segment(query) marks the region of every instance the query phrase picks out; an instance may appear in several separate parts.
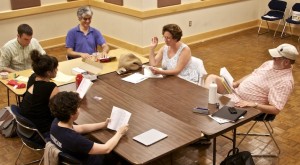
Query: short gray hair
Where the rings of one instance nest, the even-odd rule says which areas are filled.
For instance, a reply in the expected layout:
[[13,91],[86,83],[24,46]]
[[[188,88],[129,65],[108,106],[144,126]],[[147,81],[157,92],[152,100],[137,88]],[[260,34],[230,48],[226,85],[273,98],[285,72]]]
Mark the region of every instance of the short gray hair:
[[77,12],[77,16],[80,20],[81,19],[86,16],[89,15],[87,16],[92,16],[93,14],[93,13],[90,7],[88,6],[85,6],[78,8]]

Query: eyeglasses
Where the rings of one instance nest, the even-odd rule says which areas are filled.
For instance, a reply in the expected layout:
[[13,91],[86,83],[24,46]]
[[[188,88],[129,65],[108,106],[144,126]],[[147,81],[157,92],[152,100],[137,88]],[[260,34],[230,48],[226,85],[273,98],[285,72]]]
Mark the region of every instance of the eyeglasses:
[[91,21],[92,17],[86,18],[85,17],[81,19],[85,20],[83,21],[87,21],[87,20]]
[[170,40],[174,38],[167,36],[162,36],[162,39],[166,40]]

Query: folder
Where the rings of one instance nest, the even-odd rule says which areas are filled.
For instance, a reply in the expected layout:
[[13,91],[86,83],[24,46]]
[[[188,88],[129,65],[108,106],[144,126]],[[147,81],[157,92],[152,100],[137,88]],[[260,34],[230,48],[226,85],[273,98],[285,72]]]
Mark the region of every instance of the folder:
[[223,106],[223,107],[213,114],[211,115],[214,117],[216,117],[229,120],[231,122],[236,122],[239,118],[247,113],[247,110],[235,108],[237,112],[238,113],[234,114],[230,113],[229,108],[228,106]]

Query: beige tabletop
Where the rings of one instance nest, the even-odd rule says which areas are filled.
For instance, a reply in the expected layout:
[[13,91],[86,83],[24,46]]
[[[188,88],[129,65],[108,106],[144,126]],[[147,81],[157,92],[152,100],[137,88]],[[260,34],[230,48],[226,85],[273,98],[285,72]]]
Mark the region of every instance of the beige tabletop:
[[[112,57],[116,57],[116,60],[114,60],[110,62],[103,63],[97,62],[90,60],[85,60],[81,58],[79,58],[71,60],[59,62],[58,71],[67,76],[73,76],[73,78],[67,81],[53,81],[58,85],[56,86],[60,86],[74,82],[75,82],[75,76],[72,72],[72,68],[78,67],[87,71],[94,74],[101,75],[113,72],[117,70],[118,68],[118,61],[119,57],[123,54],[132,53],[128,50],[122,49],[115,49],[110,51],[108,55]],[[6,87],[17,95],[23,95],[25,92],[26,88],[18,89],[14,88],[14,87],[7,84],[9,80],[15,79],[15,74],[16,76],[17,74],[19,83],[24,83],[26,84],[28,82],[20,80],[21,77],[28,78],[33,73],[32,69],[27,69],[29,70],[19,71],[14,73],[10,73],[8,77],[8,79],[0,79],[1,83],[5,85]],[[134,54],[137,56],[141,59],[142,63],[147,63],[149,60],[146,58],[137,54]]]

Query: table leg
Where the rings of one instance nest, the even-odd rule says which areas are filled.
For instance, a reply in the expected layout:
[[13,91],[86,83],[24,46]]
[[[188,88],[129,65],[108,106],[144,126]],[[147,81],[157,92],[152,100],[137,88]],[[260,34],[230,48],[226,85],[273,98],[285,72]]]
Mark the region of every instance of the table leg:
[[16,94],[17,105],[20,106],[21,98],[21,96],[17,95]]
[[7,100],[8,106],[10,106],[9,93],[9,88],[7,88]]
[[217,137],[213,138],[213,165],[216,165],[216,138]]
[[234,128],[233,131],[233,136],[232,140],[233,146],[233,154],[235,154],[236,142],[236,128]]

